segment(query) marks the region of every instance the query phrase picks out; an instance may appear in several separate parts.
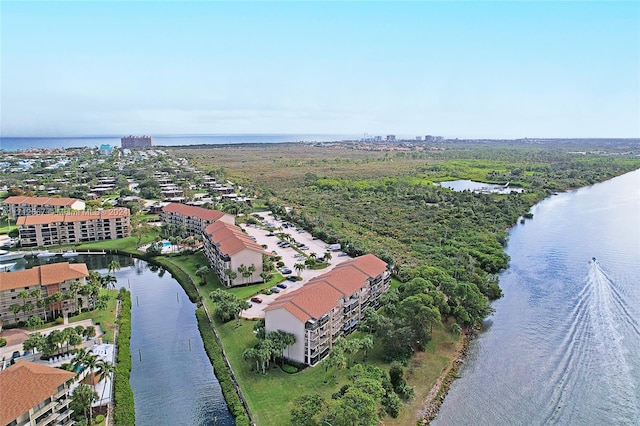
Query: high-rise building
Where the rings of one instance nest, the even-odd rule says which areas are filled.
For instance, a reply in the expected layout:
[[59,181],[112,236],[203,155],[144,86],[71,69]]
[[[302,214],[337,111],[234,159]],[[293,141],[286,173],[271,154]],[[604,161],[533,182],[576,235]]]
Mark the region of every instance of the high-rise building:
[[153,146],[153,141],[151,137],[146,135],[142,136],[135,136],[129,135],[121,138],[121,148],[136,148],[149,147]]

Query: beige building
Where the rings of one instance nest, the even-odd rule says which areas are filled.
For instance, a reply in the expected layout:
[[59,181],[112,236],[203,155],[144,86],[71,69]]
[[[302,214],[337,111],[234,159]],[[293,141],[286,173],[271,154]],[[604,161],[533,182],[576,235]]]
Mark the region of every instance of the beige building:
[[[18,321],[26,321],[29,317],[36,315],[44,318],[46,309],[48,319],[52,317],[48,312],[57,311],[66,314],[78,310],[78,305],[87,306],[87,296],[74,295],[71,287],[74,282],[84,285],[89,274],[86,264],[71,264],[67,262],[38,266],[28,269],[10,272],[0,272],[0,317],[5,324],[12,324]],[[58,292],[63,296],[61,301],[51,305],[39,308],[37,302]],[[30,303],[33,308],[32,312],[22,309],[17,314],[10,310],[10,305],[18,305],[22,307]],[[29,297],[25,299],[19,298],[18,294],[22,291],[29,291]],[[40,298],[30,294],[35,290],[41,290]]]
[[75,378],[75,374],[61,369],[30,362],[19,362],[0,372],[0,425],[14,426],[31,425],[71,425],[75,423],[71,418],[72,410],[68,407],[71,401],[70,387]]
[[118,208],[88,212],[73,212],[61,214],[47,214],[31,216],[23,216],[18,218],[17,223],[20,233],[20,242],[22,247],[38,247],[62,244],[71,244],[112,239],[125,238],[131,236],[130,213],[127,208]]
[[212,223],[219,221],[234,225],[235,219],[233,215],[214,210],[177,203],[170,203],[163,207],[160,216],[162,221],[167,224],[176,228],[185,227],[186,235],[197,236],[201,236],[205,228]]
[[332,270],[309,281],[304,287],[279,297],[265,309],[265,328],[267,332],[281,330],[294,334],[297,342],[286,351],[292,360],[314,366],[328,355],[333,345],[339,337],[348,335],[356,329],[366,307],[378,307],[380,296],[390,289],[390,273],[387,269],[387,264],[372,254],[368,254],[340,264]]
[[81,200],[70,198],[31,197],[21,196],[11,196],[4,200],[2,204],[2,213],[11,215],[12,219],[15,220],[21,216],[25,216],[45,214],[50,214],[63,211],[81,211],[85,209],[85,202]]
[[[216,222],[206,227],[203,236],[204,250],[212,268],[225,286],[229,287],[262,281],[260,274],[263,270],[263,255],[267,254],[260,245],[255,242],[237,226],[223,222]],[[232,279],[226,271],[231,271],[237,276]],[[245,274],[241,272],[246,268]]]

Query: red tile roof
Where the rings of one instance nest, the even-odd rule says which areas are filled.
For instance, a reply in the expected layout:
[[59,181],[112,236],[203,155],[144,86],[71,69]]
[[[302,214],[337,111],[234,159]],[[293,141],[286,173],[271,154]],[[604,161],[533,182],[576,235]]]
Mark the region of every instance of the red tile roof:
[[114,209],[110,209],[95,211],[72,212],[61,214],[44,214],[18,217],[16,224],[25,226],[61,222],[67,223],[72,222],[96,220],[117,218],[120,217],[129,217],[130,213],[129,209],[123,208],[118,208]]
[[208,235],[212,242],[217,245],[222,253],[230,256],[246,249],[263,252],[263,248],[244,233],[240,227],[219,221],[209,225],[205,229],[205,234]]
[[349,297],[365,286],[366,281],[370,278],[374,278],[386,271],[387,264],[372,254],[368,254],[345,262],[337,266],[332,270],[311,280],[304,286],[299,289],[280,297],[268,306],[265,311],[283,308],[304,322],[312,318],[319,318],[323,315],[329,313],[331,309],[335,307],[340,299]]
[[336,266],[334,270],[339,268],[348,266],[352,265],[371,277],[376,277],[386,271],[387,263],[378,258],[372,254],[367,254],[356,258],[351,259]]
[[163,207],[162,211],[172,213],[178,213],[184,216],[192,217],[196,217],[202,220],[209,221],[217,221],[224,217],[226,213],[216,210],[209,209],[177,203],[171,203]]
[[43,265],[24,270],[9,272],[0,272],[0,291],[8,290],[39,285],[43,286],[60,283],[65,281],[89,276],[86,264],[71,264],[67,262],[58,263]]
[[47,398],[57,393],[59,386],[74,378],[76,374],[64,370],[30,362],[21,361],[0,372],[0,424],[5,425],[18,417]]
[[47,205],[63,207],[71,207],[72,204],[80,200],[72,198],[39,197],[11,196],[4,200],[3,204],[14,204],[43,205]]
[[304,322],[312,318],[319,318],[335,307],[343,296],[343,294],[327,283],[322,281],[310,282],[302,288],[278,298],[264,310],[268,311],[279,308],[284,308],[299,319]]

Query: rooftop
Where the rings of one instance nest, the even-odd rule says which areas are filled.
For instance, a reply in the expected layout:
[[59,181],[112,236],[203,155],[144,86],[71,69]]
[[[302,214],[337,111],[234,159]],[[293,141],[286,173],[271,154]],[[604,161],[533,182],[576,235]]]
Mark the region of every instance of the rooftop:
[[0,408],[0,424],[5,425],[57,392],[59,386],[74,378],[76,374],[64,370],[30,362],[21,361],[0,372]]
[[35,286],[44,286],[59,283],[68,280],[85,277],[89,275],[86,264],[71,264],[67,262],[38,266],[28,269],[10,272],[0,272],[0,291]]

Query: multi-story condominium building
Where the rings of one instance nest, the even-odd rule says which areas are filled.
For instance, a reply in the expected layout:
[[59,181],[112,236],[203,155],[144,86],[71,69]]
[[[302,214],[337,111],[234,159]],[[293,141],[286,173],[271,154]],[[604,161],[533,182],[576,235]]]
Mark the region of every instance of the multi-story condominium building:
[[[26,321],[29,317],[34,315],[52,317],[48,313],[52,311],[62,312],[64,314],[78,310],[78,305],[87,306],[87,296],[73,293],[72,284],[76,282],[83,286],[89,274],[86,264],[72,264],[65,262],[44,265],[18,271],[8,272],[0,272],[0,317],[5,324]],[[62,294],[62,300],[47,306],[38,307],[38,302],[58,292]],[[15,314],[11,309],[11,305],[19,305],[22,309]],[[26,290],[30,296],[23,299],[17,295]],[[25,311],[24,306],[28,306],[28,303],[34,309]],[[40,294],[35,294],[34,290],[40,290]]]
[[72,410],[68,407],[71,401],[70,388],[75,378],[75,373],[52,367],[31,362],[21,361],[0,372],[0,424],[10,426],[35,425],[71,425],[75,423],[71,418]]
[[74,210],[81,211],[85,209],[85,202],[81,200],[70,198],[31,197],[21,196],[11,196],[4,200],[2,207],[2,213],[11,215],[12,219],[15,220],[20,216],[24,216],[44,214],[50,214],[62,211],[67,211]]
[[255,242],[237,226],[222,222],[216,222],[206,227],[203,234],[204,250],[212,268],[216,273],[224,285],[228,287],[257,282],[261,280],[260,274],[263,270],[263,255],[270,255],[264,251],[262,247]]
[[121,148],[132,148],[149,147],[153,146],[153,139],[149,136],[135,136],[129,135],[121,138]]
[[236,222],[234,216],[229,214],[214,210],[177,203],[170,203],[164,206],[160,215],[162,221],[167,224],[177,228],[184,226],[186,235],[201,236],[205,228],[212,223],[220,221],[233,225]]
[[339,337],[348,335],[355,330],[367,307],[378,307],[380,296],[390,288],[390,273],[387,269],[387,264],[372,254],[368,254],[345,262],[337,266],[331,271],[312,279],[304,287],[279,297],[265,309],[265,328],[267,332],[281,330],[294,334],[297,342],[286,351],[290,359],[314,366],[328,355],[333,345]]
[[17,221],[20,234],[20,242],[22,247],[37,247],[61,244],[69,244],[112,239],[125,238],[131,236],[130,213],[127,208],[118,208],[88,212],[75,212],[60,214],[49,214],[19,217]]

